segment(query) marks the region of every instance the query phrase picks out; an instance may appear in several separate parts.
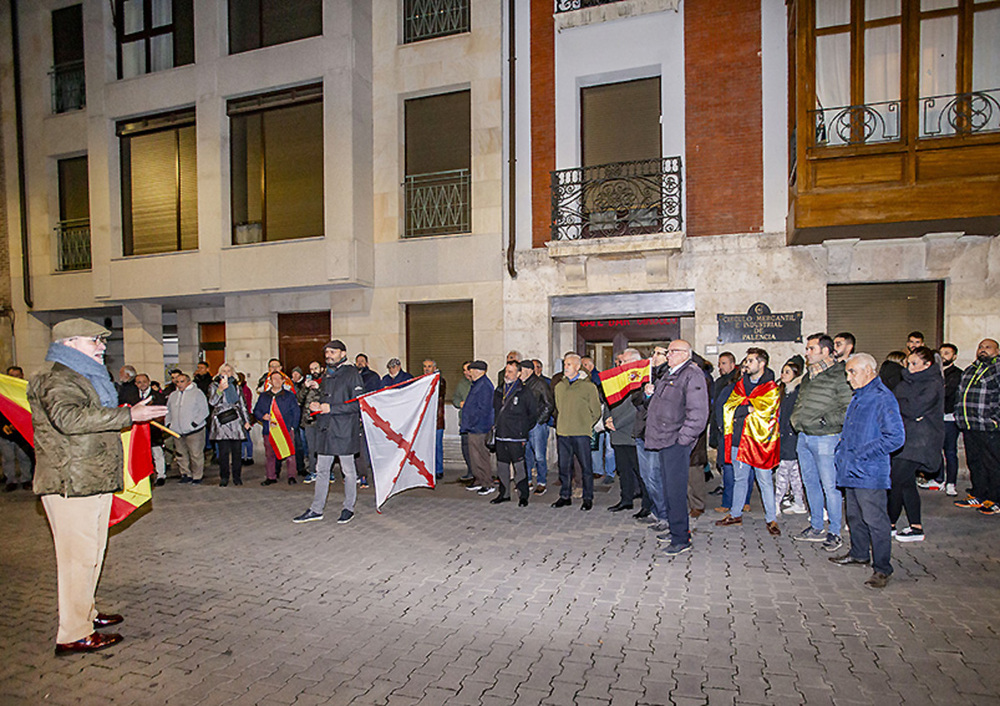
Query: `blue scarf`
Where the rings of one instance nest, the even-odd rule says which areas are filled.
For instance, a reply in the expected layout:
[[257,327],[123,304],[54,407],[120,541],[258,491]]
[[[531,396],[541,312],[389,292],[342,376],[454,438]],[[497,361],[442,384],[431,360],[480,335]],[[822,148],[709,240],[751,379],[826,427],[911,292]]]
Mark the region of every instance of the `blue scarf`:
[[57,342],[52,342],[48,349],[45,360],[61,364],[73,370],[83,376],[91,383],[98,395],[103,406],[114,408],[118,406],[118,395],[107,369],[92,358],[75,349]]
[[232,405],[236,404],[240,393],[237,380],[232,377],[228,377],[229,385],[223,392],[223,397],[226,403]]

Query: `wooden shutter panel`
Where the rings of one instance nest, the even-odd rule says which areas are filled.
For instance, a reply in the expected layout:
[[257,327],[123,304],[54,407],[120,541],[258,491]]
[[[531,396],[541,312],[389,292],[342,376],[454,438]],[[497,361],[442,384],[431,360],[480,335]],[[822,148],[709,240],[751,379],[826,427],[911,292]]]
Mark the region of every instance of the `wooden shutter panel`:
[[[473,301],[457,301],[426,304],[409,304],[406,309],[407,341],[406,370],[417,377],[422,373],[422,361],[428,358],[434,359],[448,384],[449,395],[453,392],[462,375],[462,363],[473,358]],[[379,361],[379,367],[375,369],[373,360],[373,368],[384,374],[386,361]]]
[[88,164],[87,156],[82,157],[60,160],[58,166],[60,220],[65,221],[89,218],[89,197]]
[[582,146],[582,167],[618,162],[653,159],[662,157],[660,118],[661,114],[660,77],[588,87],[581,90]]
[[323,103],[315,102],[268,111],[263,114],[264,125],[263,132],[265,160],[266,237],[268,241],[324,235],[323,172]]
[[176,131],[170,130],[130,137],[131,171],[132,254],[137,255],[173,251],[177,249],[177,196]]
[[471,168],[471,91],[460,91],[451,93],[407,100],[405,104],[405,167],[407,176]]

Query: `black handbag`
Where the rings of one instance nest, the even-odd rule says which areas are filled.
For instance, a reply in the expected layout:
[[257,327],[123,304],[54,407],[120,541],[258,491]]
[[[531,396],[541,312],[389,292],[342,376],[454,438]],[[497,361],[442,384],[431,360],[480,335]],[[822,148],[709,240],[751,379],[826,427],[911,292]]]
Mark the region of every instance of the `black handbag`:
[[494,425],[489,431],[486,436],[485,443],[486,448],[492,453],[495,453],[496,449],[496,429]]
[[225,425],[237,420],[239,417],[238,411],[234,408],[230,408],[221,412],[216,415],[216,419],[219,424]]

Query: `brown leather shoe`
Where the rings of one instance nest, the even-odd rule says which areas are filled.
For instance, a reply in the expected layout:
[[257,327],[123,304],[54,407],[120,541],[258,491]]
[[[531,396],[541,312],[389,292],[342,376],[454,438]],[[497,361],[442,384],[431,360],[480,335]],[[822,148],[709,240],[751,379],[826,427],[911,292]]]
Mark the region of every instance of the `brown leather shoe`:
[[113,633],[102,634],[102,633],[95,632],[85,638],[71,643],[57,643],[55,649],[55,656],[61,656],[76,653],[84,653],[93,652],[107,648],[122,641],[123,637],[119,634]]
[[693,519],[700,517],[703,513],[704,515],[704,510],[700,509],[692,509],[689,514],[692,519]]
[[884,573],[875,571],[869,579],[864,582],[866,586],[875,589],[881,589],[885,587],[889,580],[890,576]]
[[728,514],[720,520],[715,523],[717,526],[721,526],[742,525],[742,517],[734,517]]
[[775,536],[781,536],[781,531],[776,521],[772,521],[767,523],[767,528],[770,535]]
[[122,623],[124,619],[122,615],[118,614],[108,614],[98,613],[93,623],[95,629],[104,628]]
[[750,512],[751,510],[751,508],[749,504],[745,504],[747,505],[744,505],[743,512]]
[[714,508],[715,511],[721,513],[729,513],[730,509],[731,508],[725,507],[718,507]]

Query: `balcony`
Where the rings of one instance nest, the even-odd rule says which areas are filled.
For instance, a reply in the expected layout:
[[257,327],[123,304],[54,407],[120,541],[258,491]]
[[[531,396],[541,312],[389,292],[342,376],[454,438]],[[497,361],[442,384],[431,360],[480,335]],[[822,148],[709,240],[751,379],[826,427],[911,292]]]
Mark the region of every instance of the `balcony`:
[[614,163],[552,171],[552,241],[568,241],[681,232],[682,228],[682,168],[680,156],[657,159]]
[[81,109],[86,106],[84,61],[76,61],[55,66],[51,72],[52,108],[53,113],[58,114]]
[[470,0],[403,0],[403,42],[406,44],[433,38],[463,33],[470,31]]
[[919,138],[930,138],[942,136],[967,135],[996,132],[1000,132],[1000,88],[981,91],[920,98],[921,116]]
[[404,238],[465,233],[470,232],[471,193],[469,168],[407,176],[404,183],[405,201],[405,213]]
[[844,145],[868,144],[898,141],[900,137],[900,112],[901,100],[868,104],[828,108],[810,111],[816,147]]
[[91,248],[89,219],[61,220],[56,228],[58,260],[57,271],[68,271],[89,270],[91,266]]

